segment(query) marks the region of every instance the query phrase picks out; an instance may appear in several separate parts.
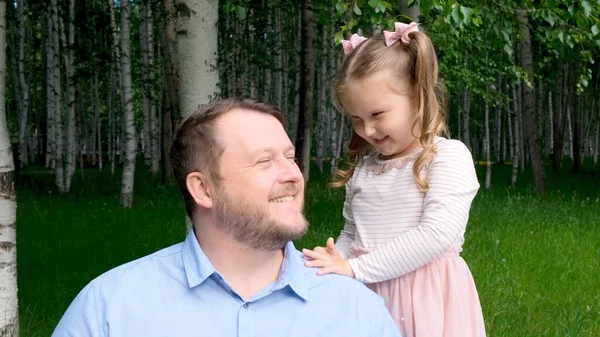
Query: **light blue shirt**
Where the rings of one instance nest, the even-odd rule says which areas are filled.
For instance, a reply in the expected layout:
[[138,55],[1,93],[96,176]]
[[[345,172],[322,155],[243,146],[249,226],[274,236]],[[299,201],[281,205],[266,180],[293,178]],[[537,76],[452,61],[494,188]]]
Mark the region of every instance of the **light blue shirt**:
[[61,319],[52,336],[89,337],[143,337],[166,336],[179,337],[220,336],[231,337],[296,336],[301,337],[320,336],[394,337],[401,336],[381,298],[361,283],[349,277],[336,275],[316,275],[317,268],[306,268],[301,254],[291,242],[286,245],[282,267],[278,280],[260,291],[246,302],[230,287],[214,268],[201,249],[192,230],[185,241],[123,265],[105,273],[91,282],[80,292]]

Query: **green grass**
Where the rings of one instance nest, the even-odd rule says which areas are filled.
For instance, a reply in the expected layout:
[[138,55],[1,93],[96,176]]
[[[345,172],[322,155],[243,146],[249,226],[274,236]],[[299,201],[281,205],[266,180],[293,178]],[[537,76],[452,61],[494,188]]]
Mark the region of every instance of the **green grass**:
[[[521,178],[518,189],[507,189],[510,167],[496,167],[493,176],[493,189],[481,189],[473,205],[463,255],[472,270],[480,295],[489,336],[600,336],[600,175],[590,172],[574,177],[564,172],[560,177],[548,172],[548,194],[540,199],[531,198],[528,178]],[[72,195],[60,196],[53,192],[52,176],[39,171],[24,172],[18,182],[18,264],[21,336],[49,336],[68,305],[83,286],[96,276],[111,268],[182,240],[186,234],[182,204],[176,188],[161,186],[144,172],[138,172],[134,205],[130,211],[119,208],[119,174],[114,178],[107,172],[86,171],[85,177],[76,176]],[[311,225],[308,235],[296,243],[296,248],[322,246],[328,236],[337,236],[342,225],[341,208],[344,196],[342,189],[330,190],[316,173],[306,194],[306,213]]]

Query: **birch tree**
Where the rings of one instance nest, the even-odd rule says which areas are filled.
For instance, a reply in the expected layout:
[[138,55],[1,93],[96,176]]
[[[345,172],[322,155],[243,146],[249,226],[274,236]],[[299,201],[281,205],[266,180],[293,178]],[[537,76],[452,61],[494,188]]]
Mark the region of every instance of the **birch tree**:
[[122,181],[121,194],[121,205],[126,208],[131,207],[133,202],[133,195],[135,168],[135,163],[137,148],[137,143],[133,105],[132,88],[130,53],[130,9],[128,1],[121,1],[121,7],[122,16],[121,23],[121,62],[122,84],[122,91],[124,107],[123,116],[124,116],[125,140],[125,154]]
[[306,182],[309,178],[311,146],[311,139],[313,123],[314,82],[315,78],[316,58],[315,42],[316,36],[316,21],[314,11],[314,2],[311,0],[302,1],[301,15],[302,27],[300,66],[300,71],[304,75],[300,77],[299,103],[296,144],[298,151],[298,162]]
[[68,0],[68,31],[67,50],[66,65],[67,87],[67,146],[66,163],[65,188],[67,192],[70,190],[71,180],[75,170],[76,156],[77,152],[76,135],[76,123],[75,102],[74,59],[74,51],[73,51],[75,42],[74,37],[74,0]]
[[16,247],[16,195],[14,187],[14,165],[6,116],[5,103],[6,88],[5,84],[6,64],[6,54],[5,50],[6,40],[6,9],[7,4],[5,0],[0,0],[0,313],[0,336],[19,336],[18,306],[17,293],[17,270]]
[[206,105],[220,96],[218,85],[218,71],[216,66],[217,40],[218,2],[207,0],[183,0],[178,2],[179,15],[177,22],[177,31],[183,33],[177,34],[177,52],[179,60],[180,89],[180,107],[182,116],[188,116],[200,106]]
[[520,8],[517,12],[517,17],[519,25],[521,38],[520,49],[520,58],[523,69],[527,72],[528,76],[532,84],[524,84],[523,93],[523,102],[524,134],[529,151],[533,172],[533,190],[534,194],[539,195],[543,194],[545,190],[545,175],[542,158],[539,134],[537,130],[538,120],[535,111],[535,95],[533,85],[534,81],[533,74],[533,64],[531,46],[531,39],[527,12]]

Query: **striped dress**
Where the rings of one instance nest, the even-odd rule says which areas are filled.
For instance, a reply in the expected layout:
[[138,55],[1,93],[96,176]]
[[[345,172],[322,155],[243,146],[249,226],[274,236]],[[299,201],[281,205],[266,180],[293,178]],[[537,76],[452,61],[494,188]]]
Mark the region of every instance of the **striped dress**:
[[430,187],[426,192],[420,190],[413,175],[413,164],[422,149],[418,149],[405,156],[388,160],[381,160],[376,152],[365,156],[346,185],[346,198],[343,209],[345,224],[335,245],[341,255],[348,259],[356,278],[381,295],[404,337],[485,337],[485,328],[480,304],[474,281],[467,265],[460,255],[471,204],[479,188],[471,154],[464,144],[459,141],[437,137],[435,141],[436,153],[433,159],[421,172]]

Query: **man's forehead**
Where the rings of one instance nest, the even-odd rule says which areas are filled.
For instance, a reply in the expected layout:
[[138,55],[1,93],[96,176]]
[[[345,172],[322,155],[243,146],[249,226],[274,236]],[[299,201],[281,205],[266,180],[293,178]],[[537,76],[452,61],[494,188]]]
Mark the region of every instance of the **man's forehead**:
[[273,116],[266,114],[252,111],[237,109],[239,110],[233,110],[220,118],[217,122],[217,130],[216,135],[225,147],[249,153],[268,148],[279,148],[291,146],[291,142],[288,136],[279,120]]

